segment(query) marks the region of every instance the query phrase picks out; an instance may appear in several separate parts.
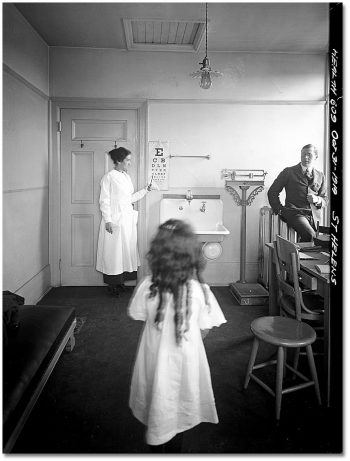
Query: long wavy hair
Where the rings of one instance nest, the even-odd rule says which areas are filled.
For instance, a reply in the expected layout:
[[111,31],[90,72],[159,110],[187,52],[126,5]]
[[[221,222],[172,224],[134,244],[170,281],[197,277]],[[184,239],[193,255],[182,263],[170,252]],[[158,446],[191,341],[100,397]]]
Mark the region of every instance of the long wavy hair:
[[154,322],[157,327],[161,329],[164,318],[165,300],[166,291],[172,293],[174,300],[174,317],[176,341],[179,346],[184,335],[189,328],[189,321],[191,314],[191,303],[192,293],[190,280],[197,279],[201,284],[206,304],[209,305],[208,298],[208,294],[201,275],[204,268],[205,264],[200,245],[190,225],[180,220],[171,219],[159,226],[158,231],[151,243],[150,249],[147,255],[148,262],[152,273],[152,282],[150,288],[150,299],[159,294],[159,300],[156,314]]

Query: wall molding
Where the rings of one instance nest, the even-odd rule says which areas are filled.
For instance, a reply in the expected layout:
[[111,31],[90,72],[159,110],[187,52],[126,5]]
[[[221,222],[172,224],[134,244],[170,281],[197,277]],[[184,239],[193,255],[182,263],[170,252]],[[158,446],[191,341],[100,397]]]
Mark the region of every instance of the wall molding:
[[130,104],[135,104],[135,108],[138,108],[141,103],[153,104],[151,103],[160,104],[224,104],[228,105],[232,104],[237,105],[324,105],[327,103],[327,99],[312,100],[253,100],[223,99],[167,99],[163,98],[155,99],[154,98],[150,99],[145,98],[137,99],[120,99],[112,98],[108,99],[104,98],[98,99],[66,97],[50,97],[50,101],[54,103],[56,102],[64,104],[64,108],[75,108],[80,107],[87,108],[86,103],[91,104],[94,109],[100,104],[102,104],[109,108],[114,108],[116,104],[124,104],[130,109]]
[[16,292],[20,290],[26,285],[29,283],[42,272],[47,268],[49,267],[48,263],[47,265],[43,266],[39,271],[30,278],[16,290]]
[[30,278],[21,286],[14,291],[25,298],[25,304],[35,304],[51,289],[50,278],[50,265],[46,265],[40,270]]
[[11,189],[5,190],[4,189],[3,194],[15,193],[19,193],[31,191],[40,190],[48,190],[49,188],[48,184],[47,186],[41,186],[28,188],[18,189]]
[[27,80],[3,62],[3,71],[13,77],[21,83],[44,99],[45,101],[49,101],[49,96],[42,91]]
[[108,98],[98,98],[76,97],[50,97],[50,101],[56,104],[62,108],[69,109],[83,108],[86,109],[92,108],[96,109],[101,107],[115,109],[117,104],[117,109],[139,109],[141,104],[144,104],[147,100],[144,98],[139,99],[133,98],[128,99]]
[[218,99],[206,99],[208,100],[200,99],[149,99],[148,102],[150,104],[154,103],[155,104],[216,104],[237,105],[241,105],[245,106],[252,105],[279,105],[324,105],[327,103],[327,99],[313,100],[252,100]]

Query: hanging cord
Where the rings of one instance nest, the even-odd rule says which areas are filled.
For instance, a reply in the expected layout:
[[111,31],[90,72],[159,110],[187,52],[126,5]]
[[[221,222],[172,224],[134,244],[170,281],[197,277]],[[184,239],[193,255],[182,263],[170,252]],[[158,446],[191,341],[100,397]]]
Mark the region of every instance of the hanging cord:
[[206,2],[206,33],[205,35],[206,39],[205,50],[206,48],[205,58],[207,58],[207,30],[208,18],[207,20],[208,12],[208,5]]

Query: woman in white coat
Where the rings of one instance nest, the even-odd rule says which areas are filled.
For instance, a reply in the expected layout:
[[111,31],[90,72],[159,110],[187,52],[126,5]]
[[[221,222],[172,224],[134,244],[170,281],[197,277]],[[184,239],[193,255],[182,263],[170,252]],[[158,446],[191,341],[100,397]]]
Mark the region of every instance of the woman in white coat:
[[111,294],[118,297],[120,291],[125,290],[124,280],[131,280],[136,279],[137,271],[140,261],[137,246],[137,224],[138,212],[134,210],[132,204],[145,196],[153,187],[151,183],[142,190],[135,192],[131,179],[127,172],[131,162],[131,153],[127,148],[120,147],[110,151],[109,154],[114,164],[114,169],[105,174],[101,181],[101,188],[99,204],[102,215],[98,240],[96,269],[103,273],[104,283],[108,284],[108,288]]

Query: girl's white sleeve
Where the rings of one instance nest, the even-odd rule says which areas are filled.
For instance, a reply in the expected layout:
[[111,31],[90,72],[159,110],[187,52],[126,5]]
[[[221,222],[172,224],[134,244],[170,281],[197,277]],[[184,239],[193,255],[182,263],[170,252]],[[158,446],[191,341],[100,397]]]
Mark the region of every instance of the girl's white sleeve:
[[111,203],[110,184],[110,179],[108,175],[106,175],[102,178],[101,183],[101,187],[99,203],[100,204],[100,208],[103,218],[104,219],[106,223],[112,221]]
[[220,307],[214,295],[210,289],[208,285],[204,285],[207,292],[208,296],[209,305],[202,305],[199,317],[199,326],[202,330],[206,329],[210,329],[215,326],[217,327],[226,322],[226,320]]
[[149,288],[150,284],[149,277],[147,277],[141,281],[135,289],[132,297],[129,303],[128,308],[128,315],[135,320],[139,320],[146,321],[147,317],[147,312],[146,308],[149,292]]
[[147,193],[147,188],[145,188],[132,194],[131,199],[131,203],[133,203],[143,198]]

